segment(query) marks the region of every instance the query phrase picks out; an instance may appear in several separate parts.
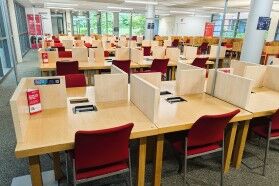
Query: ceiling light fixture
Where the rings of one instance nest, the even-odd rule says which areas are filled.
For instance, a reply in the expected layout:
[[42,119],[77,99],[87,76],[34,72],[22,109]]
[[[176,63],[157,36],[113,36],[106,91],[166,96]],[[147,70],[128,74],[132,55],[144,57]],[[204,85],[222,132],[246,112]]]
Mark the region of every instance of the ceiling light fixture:
[[75,7],[80,5],[77,4],[72,4],[58,3],[46,3],[47,6],[60,6],[71,7]]
[[170,11],[170,13],[177,14],[193,14],[195,12],[182,11]]
[[60,9],[69,10],[73,10],[75,8],[71,8],[59,7],[48,7],[46,8],[53,9]]
[[133,10],[133,8],[123,7],[108,7],[106,8],[111,9],[124,10]]
[[201,8],[206,9],[210,9],[223,10],[225,8],[217,7],[213,7],[205,6]]
[[125,0],[125,3],[129,3],[140,4],[145,4],[154,5],[158,5],[158,2],[154,1],[148,1],[134,0],[135,1],[131,0]]

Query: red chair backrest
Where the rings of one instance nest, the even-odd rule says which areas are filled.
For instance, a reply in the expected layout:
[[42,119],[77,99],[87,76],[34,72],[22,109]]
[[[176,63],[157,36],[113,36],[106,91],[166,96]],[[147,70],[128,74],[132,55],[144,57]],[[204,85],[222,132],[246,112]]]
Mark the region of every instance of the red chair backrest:
[[69,75],[65,75],[66,87],[66,88],[77,87],[84,87],[86,86],[86,82],[85,75],[83,74],[67,74]]
[[172,47],[178,47],[179,43],[179,39],[174,39],[172,43]]
[[53,43],[60,43],[60,40],[56,38],[52,40],[55,42]]
[[131,60],[114,60],[113,59],[112,64],[116,66],[128,74],[130,74],[130,68]]
[[70,51],[58,51],[59,58],[72,58],[72,52]]
[[169,60],[170,59],[154,59],[151,66],[150,70],[153,72],[162,72],[160,73],[165,74],[167,71],[167,67]]
[[207,62],[209,58],[195,58],[193,62],[192,61],[192,65],[197,67],[204,68],[206,67],[206,62]]
[[59,75],[77,74],[79,73],[78,61],[57,61],[56,64],[56,74]]
[[233,117],[241,111],[238,109],[229,113],[218,115],[206,115],[201,117],[197,120],[189,131],[188,134],[188,146],[199,146],[208,145],[214,143],[221,142],[223,139],[224,130],[226,126]]
[[208,43],[204,42],[203,42],[200,47],[201,53],[207,52],[208,48]]
[[275,111],[277,112],[272,116],[272,130],[279,130],[279,110]]
[[84,46],[88,48],[91,48],[92,46],[92,44],[88,43],[84,43]]
[[132,36],[131,40],[135,40],[136,41],[137,40],[137,36]]
[[127,161],[129,157],[129,140],[132,128],[134,124],[130,123],[125,125],[113,128],[103,130],[93,131],[80,131],[76,132],[75,137],[74,151],[75,163],[75,167],[77,172],[84,169],[93,168],[120,162]]
[[104,57],[109,57],[109,53],[110,55],[109,51],[104,51]]
[[143,49],[143,55],[146,56],[151,56],[151,47],[149,46],[144,46]]

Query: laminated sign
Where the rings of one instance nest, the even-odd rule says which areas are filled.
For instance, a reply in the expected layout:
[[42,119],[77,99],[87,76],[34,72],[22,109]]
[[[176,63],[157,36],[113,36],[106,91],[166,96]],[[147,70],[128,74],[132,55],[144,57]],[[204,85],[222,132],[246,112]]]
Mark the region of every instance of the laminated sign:
[[27,97],[29,109],[29,112],[31,115],[42,111],[40,96],[39,90],[37,89],[28,89],[27,92]]
[[43,63],[48,63],[48,53],[44,52],[42,54],[42,59]]

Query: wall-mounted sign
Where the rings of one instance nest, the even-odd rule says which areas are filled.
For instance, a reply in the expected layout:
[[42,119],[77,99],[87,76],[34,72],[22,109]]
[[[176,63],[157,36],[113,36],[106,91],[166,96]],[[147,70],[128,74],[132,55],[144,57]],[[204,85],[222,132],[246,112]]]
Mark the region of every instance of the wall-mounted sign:
[[257,30],[264,30],[268,31],[270,26],[271,18],[269,17],[259,17],[258,21]]
[[148,23],[147,28],[148,29],[154,29],[154,23]]
[[209,37],[213,37],[214,29],[214,23],[208,22],[206,22],[205,25],[204,36]]

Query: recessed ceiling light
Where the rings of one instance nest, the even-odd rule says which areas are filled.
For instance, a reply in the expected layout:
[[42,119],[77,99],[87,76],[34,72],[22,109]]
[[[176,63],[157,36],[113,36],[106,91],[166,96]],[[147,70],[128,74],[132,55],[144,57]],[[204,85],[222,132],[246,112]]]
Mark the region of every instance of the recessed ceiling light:
[[193,14],[195,12],[182,11],[170,11],[170,13],[181,14]]
[[133,8],[123,7],[107,7],[108,9],[112,9],[125,10],[133,10]]
[[74,4],[60,3],[46,3],[47,7],[48,5],[53,6],[60,6],[71,7],[80,6],[78,4]]
[[61,7],[48,7],[46,8],[53,9],[60,9],[69,10],[73,10],[73,8],[69,8]]
[[210,9],[223,10],[225,8],[219,7],[213,7],[205,6],[201,8],[206,9]]
[[131,0],[125,0],[126,3],[143,4],[156,5],[158,5],[158,2],[154,1],[148,1],[134,0],[135,1]]

